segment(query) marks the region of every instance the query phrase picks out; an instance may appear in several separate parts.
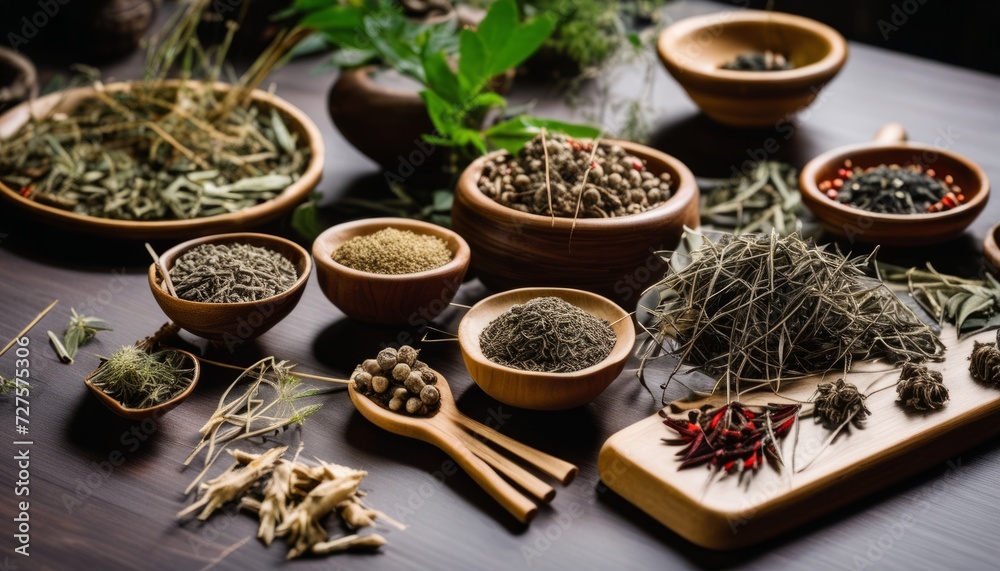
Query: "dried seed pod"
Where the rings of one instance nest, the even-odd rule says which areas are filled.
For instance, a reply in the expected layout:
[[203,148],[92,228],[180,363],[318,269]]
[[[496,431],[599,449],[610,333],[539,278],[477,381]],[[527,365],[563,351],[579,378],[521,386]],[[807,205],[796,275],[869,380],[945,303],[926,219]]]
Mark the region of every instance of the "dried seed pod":
[[833,383],[822,383],[817,386],[817,393],[813,401],[814,405],[814,414],[817,421],[822,423],[826,428],[832,430],[839,427],[850,419],[855,426],[859,426],[871,412],[865,405],[865,395],[860,392],[855,384],[847,383],[842,378]]
[[421,409],[426,410],[420,398],[413,397],[406,400],[406,409],[407,413],[415,415],[420,413]]
[[378,363],[378,361],[374,359],[367,359],[362,363],[361,367],[364,371],[373,376],[380,374],[382,370]]
[[395,396],[389,400],[388,407],[391,411],[398,411],[403,408],[405,401]]
[[419,395],[421,391],[425,386],[421,372],[412,372],[406,379],[404,384],[407,390],[414,395]]
[[379,352],[376,359],[379,366],[382,371],[391,371],[397,363],[397,351],[393,348],[386,348]]
[[419,360],[415,360],[413,364],[411,365],[411,369],[421,371],[430,367],[425,363],[424,362]]
[[430,406],[436,405],[440,399],[440,395],[439,391],[435,386],[425,385],[420,392],[420,399],[425,405]]
[[401,399],[405,401],[410,396],[408,390],[404,387],[395,387],[392,392],[393,398],[397,398]]
[[[969,357],[970,365],[969,370],[973,378],[978,382],[991,384],[995,386],[1000,386],[1000,351],[995,343],[985,343],[975,342],[973,350]],[[1000,332],[997,337],[1000,338]]]
[[374,391],[379,394],[384,393],[388,390],[389,386],[389,381],[385,376],[379,375],[372,378],[371,383]]
[[436,374],[429,368],[425,368],[420,371],[421,375],[421,378],[425,384],[431,385],[436,384],[437,380]]
[[397,381],[404,382],[408,377],[412,369],[407,365],[403,363],[397,363],[392,370],[392,378]]
[[407,345],[402,345],[397,353],[397,362],[407,365],[412,367],[417,360],[418,351],[412,347]]
[[370,393],[372,388],[372,376],[364,372],[357,373],[354,378],[354,388],[359,392],[366,395]]
[[924,365],[916,365],[908,362],[903,365],[899,381],[896,386],[899,399],[908,407],[918,410],[932,410],[940,408],[949,398],[948,390],[943,383],[943,378],[941,372],[930,370]]

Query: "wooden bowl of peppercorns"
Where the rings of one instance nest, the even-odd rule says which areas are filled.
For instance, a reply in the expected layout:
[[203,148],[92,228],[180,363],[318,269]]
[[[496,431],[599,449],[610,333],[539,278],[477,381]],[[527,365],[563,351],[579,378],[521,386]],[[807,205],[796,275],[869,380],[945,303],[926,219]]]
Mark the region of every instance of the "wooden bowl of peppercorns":
[[[667,267],[657,252],[675,247],[685,227],[698,226],[698,191],[693,174],[681,161],[667,154],[636,143],[610,140],[599,142],[608,149],[604,161],[594,154],[593,142],[563,138],[566,144],[553,144],[560,136],[549,135],[543,146],[537,136],[515,156],[501,150],[477,159],[463,172],[456,188],[452,214],[452,228],[468,241],[472,254],[472,270],[486,286],[496,290],[538,286],[576,288],[604,295],[620,303],[633,303],[644,289],[661,278]],[[557,181],[564,179],[555,173],[576,170],[579,180],[586,180],[586,189],[581,196],[578,188]],[[536,200],[531,209],[524,202],[502,201],[528,192]],[[526,161],[526,179],[512,173],[512,161]],[[548,180],[544,175],[542,150],[550,151]],[[552,215],[547,215],[547,198],[553,196]],[[621,216],[606,217],[612,209],[624,210]],[[662,191],[664,181],[670,190]]]

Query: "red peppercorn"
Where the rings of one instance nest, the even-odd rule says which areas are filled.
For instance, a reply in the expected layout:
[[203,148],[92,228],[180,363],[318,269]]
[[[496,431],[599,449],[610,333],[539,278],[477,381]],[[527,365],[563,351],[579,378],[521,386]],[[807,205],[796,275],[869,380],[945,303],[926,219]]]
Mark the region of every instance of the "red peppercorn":
[[966,199],[965,195],[959,192],[956,196],[957,201],[960,203],[964,203]]
[[831,199],[835,199],[837,198],[839,194],[837,190],[833,189],[829,189],[828,191],[827,189],[826,195]]
[[833,187],[838,189],[843,187],[845,181],[841,178],[837,178],[832,181],[832,183]]
[[945,209],[952,209],[955,205],[955,201],[952,194],[948,193],[945,197],[942,198],[941,203]]
[[645,168],[644,167],[641,161],[637,160],[633,162],[633,168],[637,171],[641,171]]

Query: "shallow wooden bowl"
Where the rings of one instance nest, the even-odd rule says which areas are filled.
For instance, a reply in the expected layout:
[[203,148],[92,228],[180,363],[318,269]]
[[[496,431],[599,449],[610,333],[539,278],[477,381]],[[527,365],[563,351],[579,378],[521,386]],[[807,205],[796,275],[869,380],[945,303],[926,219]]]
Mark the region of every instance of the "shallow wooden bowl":
[[659,280],[665,271],[665,264],[655,252],[675,247],[685,227],[698,227],[698,190],[692,172],[676,158],[643,145],[621,141],[601,141],[610,145],[619,145],[632,155],[647,161],[647,168],[656,175],[668,171],[674,180],[673,196],[660,205],[643,213],[608,219],[579,218],[573,230],[573,220],[525,213],[503,206],[481,192],[478,186],[484,164],[491,155],[476,160],[463,172],[456,188],[452,216],[452,227],[468,241],[471,249],[473,270],[485,285],[497,290],[537,286],[577,288],[605,295],[621,302],[634,301],[646,287]]
[[[958,237],[976,218],[986,206],[990,190],[988,178],[983,170],[969,159],[955,153],[932,146],[906,142],[906,133],[897,125],[889,125],[882,129],[873,142],[842,147],[827,152],[811,160],[802,170],[800,180],[803,201],[816,216],[826,231],[854,242],[874,243],[887,246],[918,246],[943,242]],[[938,177],[951,175],[966,197],[966,202],[954,209],[933,213],[908,215],[875,213],[845,205],[826,196],[818,187],[821,181],[836,178],[837,172],[849,158],[855,166],[864,168],[885,164],[918,164],[935,170]]]
[[192,379],[190,385],[182,392],[173,398],[156,406],[139,409],[126,407],[93,384],[91,380],[96,371],[91,372],[85,379],[85,384],[105,406],[118,415],[131,420],[140,420],[159,417],[177,406],[192,394],[200,378],[200,362],[194,355],[186,351],[173,349],[183,354],[186,359],[191,363],[192,373]]
[[[469,265],[470,249],[465,240],[455,232],[430,223],[402,218],[374,218],[340,224],[325,231],[314,242],[312,252],[315,260],[320,287],[329,300],[349,317],[365,322],[379,324],[404,324],[415,325],[428,322],[446,309],[461,285]],[[391,275],[368,273],[339,264],[332,259],[332,254],[340,245],[354,237],[368,235],[388,227],[436,236],[445,241],[454,254],[452,261],[440,267],[416,273]]]
[[[795,113],[812,103],[823,86],[837,74],[846,61],[848,44],[836,30],[808,18],[777,12],[747,10],[722,12],[680,20],[663,31],[658,42],[658,53],[663,64],[705,114],[718,122],[735,127],[773,127],[780,122],[792,119]],[[742,71],[721,69],[721,65],[744,53],[766,51],[782,53],[794,64],[794,69],[779,71]]]
[[32,62],[22,55],[8,48],[0,47],[0,111],[37,95],[38,90],[37,73],[36,69]]
[[301,297],[312,268],[311,258],[305,249],[289,240],[271,235],[251,233],[235,233],[208,236],[191,240],[177,245],[163,253],[160,258],[168,272],[178,257],[195,246],[207,243],[218,244],[243,243],[270,249],[288,258],[296,268],[298,279],[291,288],[277,295],[261,300],[242,303],[211,303],[188,301],[170,295],[156,270],[155,264],[151,264],[148,271],[148,281],[155,300],[167,317],[184,329],[198,336],[223,343],[231,349],[264,333],[278,323],[292,311]]
[[989,230],[984,241],[984,254],[987,268],[1000,278],[1000,223],[999,223]]
[[[479,302],[468,312],[459,325],[458,337],[465,365],[476,384],[490,396],[506,404],[522,408],[538,410],[563,410],[588,404],[598,397],[622,371],[635,342],[635,330],[631,319],[627,313],[612,301],[595,294],[579,290],[560,288],[522,288],[493,295]],[[558,297],[613,325],[617,341],[606,359],[593,366],[570,373],[549,373],[525,371],[494,363],[484,356],[480,347],[480,334],[488,324],[515,305],[546,296]]]
[[[279,111],[290,132],[297,133],[302,144],[310,149],[311,155],[305,171],[296,180],[273,199],[236,212],[207,217],[183,220],[141,221],[116,220],[82,215],[58,208],[41,204],[20,195],[19,191],[0,183],[0,200],[21,210],[27,215],[42,222],[77,232],[135,240],[183,239],[215,233],[239,231],[255,227],[283,216],[306,198],[321,178],[325,153],[322,137],[317,127],[306,114],[281,98],[260,90],[254,90],[251,98],[265,109],[273,107]],[[65,112],[74,108],[82,101],[94,96],[95,90],[89,86],[51,94],[19,105],[0,116],[0,140],[10,137],[32,117],[42,117],[53,111]],[[105,85],[104,91],[113,92],[128,90],[132,81]],[[202,82],[188,80],[187,84],[193,88],[203,88]],[[225,84],[217,84],[215,89],[224,92],[231,87]],[[176,86],[178,82],[167,82],[166,86]]]

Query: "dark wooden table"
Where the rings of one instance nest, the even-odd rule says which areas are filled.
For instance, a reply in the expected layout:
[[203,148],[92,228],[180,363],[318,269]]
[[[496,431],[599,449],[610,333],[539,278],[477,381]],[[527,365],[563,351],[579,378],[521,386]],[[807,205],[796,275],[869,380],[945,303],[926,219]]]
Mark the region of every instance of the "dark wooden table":
[[[594,404],[565,413],[539,413],[502,406],[477,389],[463,368],[455,343],[424,344],[422,357],[448,377],[465,414],[580,465],[580,474],[529,527],[520,525],[435,448],[386,433],[356,414],[345,394],[331,395],[300,432],[308,455],[370,471],[364,482],[371,503],[409,525],[407,532],[387,531],[390,544],[374,555],[347,554],[295,562],[296,569],[452,569],[650,569],[688,567],[867,569],[995,568],[1000,549],[996,534],[1000,520],[1000,450],[994,441],[960,453],[953,460],[761,546],[732,553],[716,553],[693,547],[605,488],[596,471],[600,445],[611,434],[655,412],[659,406],[638,384],[631,366]],[[135,423],[112,417],[81,383],[102,355],[153,332],[165,319],[148,292],[143,245],[61,234],[5,211],[0,216],[0,338],[4,343],[55,297],[61,302],[29,335],[31,383],[29,436],[15,435],[15,400],[9,395],[0,397],[0,451],[2,569],[77,568],[199,569],[256,531],[255,518],[229,510],[203,524],[177,522],[174,515],[188,503],[181,493],[195,473],[180,466],[234,372],[208,368],[195,396],[157,422]],[[774,130],[735,132],[706,120],[663,69],[656,69],[652,145],[684,160],[700,175],[723,175],[775,139],[779,158],[800,165],[823,150],[867,139],[886,121],[904,122],[914,140],[941,144],[978,162],[994,180],[1000,180],[1000,79],[854,44],[846,68],[796,124],[790,136]],[[380,347],[416,332],[368,326],[349,321],[326,301],[312,277],[300,304],[284,323],[233,353],[212,350],[212,357],[243,365],[269,354],[297,362],[301,371],[341,376]],[[281,95],[300,107],[320,125],[328,148],[322,191],[330,201],[347,194],[383,194],[385,186],[376,167],[347,146],[328,120],[324,100],[335,75],[309,73],[317,61],[299,61],[273,76]],[[987,229],[1000,218],[996,198],[963,238],[939,247],[881,253],[883,258],[903,263],[935,262],[944,270],[975,274],[981,267],[981,243]],[[115,326],[83,349],[74,365],[60,365],[46,341],[45,330],[63,331],[71,306],[97,314]],[[249,541],[216,565],[223,570],[281,566],[286,549]],[[19,502],[29,502],[30,558],[15,554]],[[123,79],[140,75],[139,55],[104,70],[107,76]],[[676,16],[721,9],[717,4],[678,2],[669,9]],[[469,303],[488,293],[475,281],[463,286],[457,301]],[[521,84],[513,94],[519,101],[547,95],[551,89]],[[439,328],[455,331],[462,312],[452,307],[438,321]],[[18,453],[29,450],[29,483],[19,484]],[[638,71],[620,74],[619,92],[636,89]],[[573,116],[559,100],[540,105],[539,112]],[[13,377],[16,357],[11,351],[0,362],[0,374]],[[33,444],[13,445],[24,437]]]

